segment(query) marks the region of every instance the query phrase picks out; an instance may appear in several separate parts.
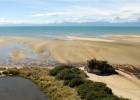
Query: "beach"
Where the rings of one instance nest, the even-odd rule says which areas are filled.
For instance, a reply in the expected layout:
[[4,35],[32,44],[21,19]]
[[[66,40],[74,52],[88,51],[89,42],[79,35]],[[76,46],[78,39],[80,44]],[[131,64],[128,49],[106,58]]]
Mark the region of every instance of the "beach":
[[[105,60],[111,62],[109,63],[121,64],[125,64],[140,65],[140,60],[139,62],[140,56],[140,42],[125,42],[127,41],[122,42],[113,40],[97,39],[91,38],[71,37],[68,36],[66,40],[61,39],[56,39],[36,38],[16,37],[1,37],[0,40],[0,48],[9,47],[6,45],[11,45],[11,48],[9,52],[9,57],[15,60],[19,60],[25,59],[29,57],[32,58],[34,57],[43,59],[47,58],[51,58],[57,61],[58,62],[67,64],[68,63],[85,63],[87,60],[95,58],[101,60]],[[4,56],[1,51],[1,59],[3,55]],[[47,54],[44,53],[47,51]]]

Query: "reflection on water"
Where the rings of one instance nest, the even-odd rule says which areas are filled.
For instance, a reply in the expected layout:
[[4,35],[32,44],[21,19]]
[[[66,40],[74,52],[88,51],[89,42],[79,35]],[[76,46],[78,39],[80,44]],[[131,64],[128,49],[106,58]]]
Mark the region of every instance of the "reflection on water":
[[47,100],[47,96],[33,83],[29,80],[23,78],[17,77],[6,77],[4,78],[0,78],[0,100]]
[[[38,66],[51,66],[58,65],[59,62],[58,62],[52,58],[50,57],[49,56],[49,51],[47,51],[47,50],[40,53],[35,52],[30,48],[26,46],[23,44],[7,44],[9,45],[4,45],[0,47],[0,65],[5,66],[20,66],[18,65],[23,66],[35,66],[33,65]],[[15,60],[11,53],[13,52],[11,51],[19,51],[23,54],[21,55],[24,55],[24,59],[20,59],[16,54],[15,57],[19,60]],[[39,57],[41,56],[45,58],[43,58]]]

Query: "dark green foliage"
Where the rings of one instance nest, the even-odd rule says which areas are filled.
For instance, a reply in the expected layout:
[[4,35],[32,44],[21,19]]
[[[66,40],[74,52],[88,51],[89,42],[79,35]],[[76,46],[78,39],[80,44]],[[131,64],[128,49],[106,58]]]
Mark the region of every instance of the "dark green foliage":
[[76,77],[76,73],[75,75],[71,70],[67,69],[63,70],[61,72],[56,75],[57,80],[58,79],[65,80],[70,80],[75,77]]
[[77,91],[81,98],[83,99],[90,100],[99,99],[100,97],[100,99],[104,97],[107,97],[109,95],[113,95],[111,89],[107,87],[106,86],[104,83],[96,82],[92,82],[88,81],[83,84],[77,87]]
[[58,73],[60,73],[58,72],[62,70],[66,68],[63,66],[59,66],[57,67],[56,67],[53,69],[49,71],[49,75],[54,76],[58,75],[56,74]]
[[71,87],[75,87],[80,85],[84,83],[84,80],[80,78],[75,78],[71,80],[68,85]]
[[71,80],[64,80],[64,85],[68,85]]
[[113,95],[109,96],[102,98],[102,100],[128,100],[130,99],[123,98],[116,96]]
[[113,67],[109,64],[108,63],[107,61],[101,61],[94,59],[87,61],[87,64],[86,69],[88,69],[88,72],[91,72],[99,74],[106,74],[104,75],[109,74],[117,74],[117,73]]
[[77,67],[73,67],[72,66],[71,71],[77,74],[80,74],[80,69],[76,68]]
[[[85,100],[100,100],[104,98],[105,97],[107,97],[107,94],[103,92],[97,91],[92,91],[90,92],[86,95]],[[108,100],[110,100],[109,98]]]

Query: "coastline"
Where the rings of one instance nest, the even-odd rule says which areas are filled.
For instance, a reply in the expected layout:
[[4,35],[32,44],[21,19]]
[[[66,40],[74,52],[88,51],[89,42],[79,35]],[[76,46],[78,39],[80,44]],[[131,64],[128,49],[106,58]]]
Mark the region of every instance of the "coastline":
[[[103,39],[89,38],[76,37],[70,36],[65,37],[67,38],[66,40],[60,39],[56,39],[36,38],[16,37],[1,37],[0,40],[0,51],[3,52],[7,52],[8,50],[10,57],[16,60],[17,58],[22,60],[28,58],[28,57],[33,58],[32,56],[42,59],[50,58],[55,60],[54,61],[62,63],[86,63],[87,60],[94,58],[101,60],[106,60],[110,62],[110,63],[121,64],[127,64],[140,65],[139,58],[140,60],[140,42],[132,42],[124,41],[126,42],[110,40]],[[2,53],[0,53],[0,58],[4,57],[5,55]],[[10,50],[8,49],[6,48],[10,48]],[[47,54],[46,52],[47,50]]]
[[140,42],[140,35],[131,35],[133,34],[129,35],[121,34],[117,35],[110,34],[102,36],[105,38],[111,39],[120,40],[131,42]]

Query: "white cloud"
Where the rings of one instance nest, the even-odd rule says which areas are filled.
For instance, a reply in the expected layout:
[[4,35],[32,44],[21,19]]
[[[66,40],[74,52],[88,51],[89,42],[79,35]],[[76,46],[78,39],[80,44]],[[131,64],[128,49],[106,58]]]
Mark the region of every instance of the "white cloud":
[[[15,15],[15,18],[12,18],[13,20],[10,19],[9,16],[4,16],[7,18],[0,18],[0,24],[42,24],[53,23],[72,22],[76,22],[80,23],[85,22],[95,22],[99,21],[110,22],[136,22],[140,21],[140,0],[97,0],[50,0],[52,1],[46,0],[47,1],[41,0],[25,0],[30,4],[27,6],[31,6],[27,9],[32,8],[30,10],[31,12],[26,13],[27,16],[25,18],[21,17],[21,16],[16,19],[17,15]],[[15,0],[12,0],[12,1],[19,2],[26,2],[23,0],[19,1]],[[34,10],[31,10],[32,9],[34,9],[35,6],[37,8]],[[35,2],[34,4],[30,1],[34,1]],[[24,12],[27,12],[22,9],[20,9]],[[56,4],[59,2],[60,2],[60,4]],[[0,1],[5,1],[5,0],[1,0]],[[10,0],[6,0],[7,1],[10,1]],[[31,14],[32,15],[27,15],[29,14]]]
[[88,8],[82,9],[79,11],[72,11],[56,12],[46,13],[42,13],[30,15],[30,17],[43,18],[41,17],[57,21],[66,22],[64,21],[71,22],[94,22],[99,21],[116,22],[133,22],[137,21],[140,17],[140,8],[136,8],[134,7],[132,8],[126,7],[118,9],[99,9],[90,7],[86,7]]

